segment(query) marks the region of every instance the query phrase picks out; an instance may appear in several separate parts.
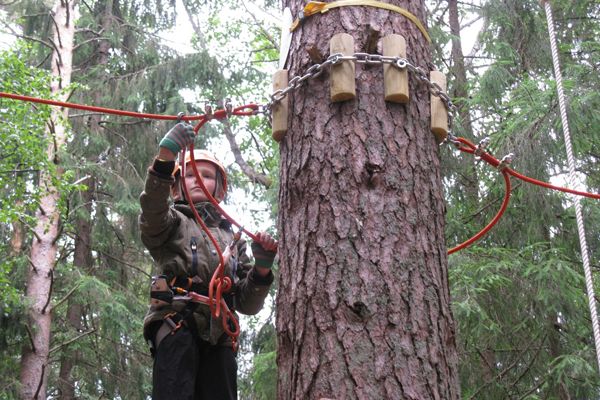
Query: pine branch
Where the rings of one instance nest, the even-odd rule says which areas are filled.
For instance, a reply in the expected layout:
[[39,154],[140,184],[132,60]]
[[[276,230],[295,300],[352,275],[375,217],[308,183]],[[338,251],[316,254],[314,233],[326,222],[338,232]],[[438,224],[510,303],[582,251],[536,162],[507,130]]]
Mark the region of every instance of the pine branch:
[[108,40],[109,38],[99,36],[101,37],[91,38],[86,40],[74,46],[73,51],[75,51],[80,48],[80,47],[92,42],[104,40]]
[[148,274],[147,272],[136,266],[123,260],[113,256],[103,251],[96,249],[94,250],[101,254],[107,258],[108,258],[121,264],[129,267],[141,273],[149,278],[151,278],[151,274]]
[[67,346],[76,341],[86,336],[95,332],[96,332],[96,328],[91,329],[91,330],[84,332],[77,336],[65,342],[60,344],[49,350],[49,355],[54,353],[62,348]]
[[29,229],[36,238],[39,243],[40,241],[41,243],[42,239],[36,231],[35,228],[28,224],[23,218],[19,217],[18,219],[20,223],[22,223],[25,227]]
[[[470,222],[474,219],[479,216],[487,209],[493,205],[499,202],[500,202],[501,198],[497,198],[487,203],[474,213],[467,217],[463,217],[462,223],[466,224]],[[520,187],[523,184],[519,182],[513,186],[511,191],[514,191]]]
[[236,162],[241,168],[243,173],[247,176],[254,182],[260,183],[262,185],[266,188],[269,188],[272,182],[266,175],[256,172],[244,159],[241,153],[241,151],[236,141],[230,125],[228,121],[223,121],[224,130],[226,138],[229,142],[231,150],[234,155]]
[[0,171],[0,174],[11,174],[27,172],[38,172],[41,170],[37,169],[16,169],[14,170],[8,170]]
[[51,300],[54,283],[54,270],[52,269],[49,271],[50,285],[48,292],[48,296],[46,302],[43,307],[41,311],[41,314],[46,314],[47,307],[49,306]]
[[77,285],[70,289],[69,291],[64,297],[54,304],[53,309],[54,310],[67,300],[79,287],[80,286],[78,283]]
[[245,0],[241,2],[246,11],[246,13],[250,15],[254,21],[255,24],[262,33],[271,44],[272,44],[273,48],[279,48],[277,40],[275,40],[263,26],[264,24],[259,21],[258,20],[254,14],[247,8]]
[[9,30],[12,35],[20,39],[22,39],[39,43],[47,47],[56,51],[58,51],[54,43],[51,41],[48,42],[28,35],[24,35],[17,32],[7,23],[4,23],[4,26]]
[[[513,362],[491,379],[487,381],[476,390],[469,398],[469,400],[476,399],[482,390],[483,390],[492,383],[502,378],[512,369],[519,364],[519,362],[524,354],[532,348],[534,343],[538,338],[539,336],[534,338],[530,341],[529,345],[525,347],[513,361]],[[546,336],[545,335],[541,342],[545,342]]]

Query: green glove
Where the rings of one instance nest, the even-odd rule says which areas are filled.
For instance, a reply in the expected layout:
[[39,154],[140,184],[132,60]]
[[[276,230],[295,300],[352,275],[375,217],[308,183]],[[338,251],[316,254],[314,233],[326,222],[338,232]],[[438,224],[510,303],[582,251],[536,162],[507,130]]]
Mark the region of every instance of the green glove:
[[253,241],[251,245],[251,249],[255,260],[255,266],[266,268],[271,268],[273,264],[275,256],[276,256],[276,252],[265,250],[259,242]]
[[170,130],[167,133],[162,139],[159,144],[160,147],[166,148],[176,154],[180,152],[183,148],[187,148],[190,144],[194,143],[195,133],[192,125],[184,123],[178,123]]

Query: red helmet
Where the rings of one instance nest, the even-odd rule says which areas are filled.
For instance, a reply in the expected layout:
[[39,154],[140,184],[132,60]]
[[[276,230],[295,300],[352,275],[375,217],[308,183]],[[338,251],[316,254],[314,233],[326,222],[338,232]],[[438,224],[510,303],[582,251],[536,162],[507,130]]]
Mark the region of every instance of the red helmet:
[[[219,203],[224,199],[227,192],[227,175],[224,167],[218,159],[212,154],[206,150],[200,149],[194,149],[194,161],[204,161],[213,164],[217,170],[217,185],[215,189],[214,197]],[[173,174],[176,178],[180,175],[181,167],[177,161]],[[186,169],[191,161],[191,152],[186,151],[185,156]]]

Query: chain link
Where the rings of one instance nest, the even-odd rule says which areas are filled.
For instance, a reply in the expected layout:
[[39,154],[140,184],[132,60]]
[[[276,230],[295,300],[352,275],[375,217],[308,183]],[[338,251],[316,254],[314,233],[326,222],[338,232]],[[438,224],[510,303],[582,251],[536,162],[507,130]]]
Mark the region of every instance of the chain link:
[[371,65],[380,64],[388,64],[401,70],[406,69],[413,74],[418,81],[426,84],[430,93],[435,96],[439,97],[448,111],[448,119],[449,127],[452,128],[453,115],[457,108],[453,103],[449,95],[436,83],[430,80],[428,72],[422,68],[411,64],[407,59],[400,57],[385,56],[377,54],[359,53],[347,56],[340,53],[336,53],[329,56],[326,61],[320,64],[314,64],[308,69],[304,75],[293,77],[289,82],[286,88],[275,91],[271,96],[271,100],[256,112],[270,115],[272,109],[275,104],[281,101],[291,92],[296,90],[305,84],[309,80],[318,78],[326,67],[336,65],[344,61],[352,61],[361,64],[367,64]]

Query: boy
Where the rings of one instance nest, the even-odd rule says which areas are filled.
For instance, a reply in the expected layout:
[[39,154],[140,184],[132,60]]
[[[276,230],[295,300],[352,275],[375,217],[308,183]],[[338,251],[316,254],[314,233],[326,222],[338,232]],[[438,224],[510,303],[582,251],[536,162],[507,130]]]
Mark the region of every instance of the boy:
[[[195,135],[191,125],[179,122],[164,136],[159,145],[159,152],[148,172],[144,190],[140,196],[141,214],[139,219],[142,241],[159,267],[160,277],[153,282],[151,305],[144,321],[144,336],[151,344],[154,356],[153,377],[153,399],[228,400],[237,398],[237,366],[231,339],[224,331],[221,319],[225,317],[222,309],[218,319],[213,317],[207,305],[173,299],[170,287],[176,286],[207,296],[209,282],[219,263],[217,251],[195,220],[190,207],[194,206],[223,251],[234,241],[231,226],[208,200],[194,177],[189,154],[186,158],[186,176],[181,176],[181,167],[175,161],[178,153],[192,143]],[[251,246],[255,262],[252,267],[246,254],[246,243],[240,239],[225,267],[225,274],[233,281],[233,288],[223,296],[228,306],[244,314],[256,314],[262,307],[273,279],[271,268],[275,257],[277,244],[268,234],[260,232]],[[205,150],[194,150],[194,156],[198,170],[208,191],[220,202],[224,199],[227,191],[226,172],[220,162]],[[181,180],[186,183],[193,204],[188,204],[183,194]],[[169,205],[169,195],[175,204]]]

